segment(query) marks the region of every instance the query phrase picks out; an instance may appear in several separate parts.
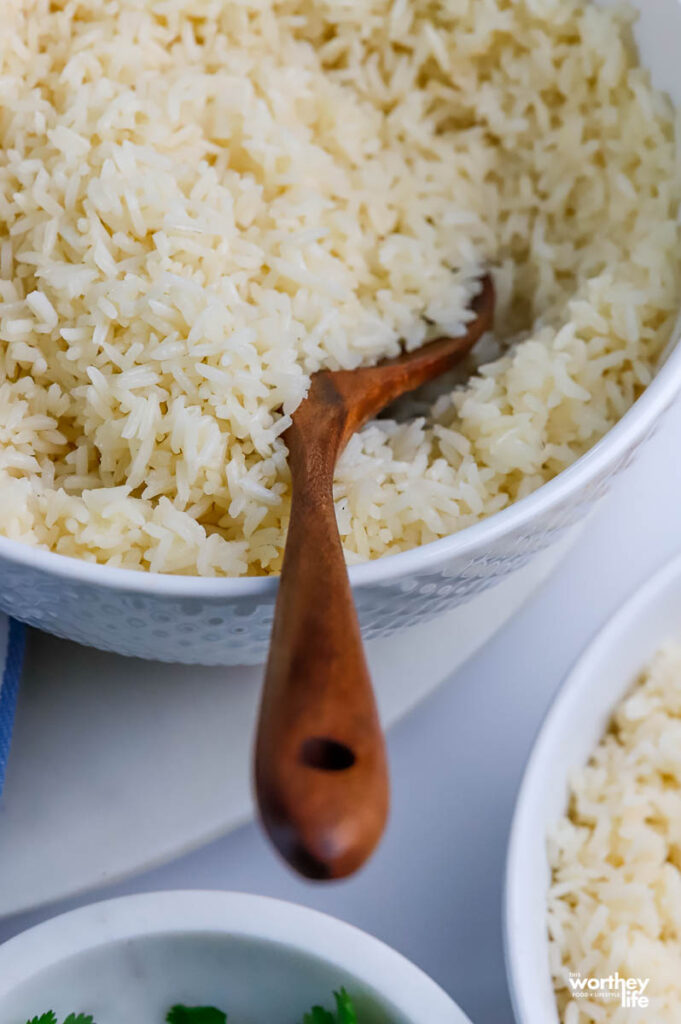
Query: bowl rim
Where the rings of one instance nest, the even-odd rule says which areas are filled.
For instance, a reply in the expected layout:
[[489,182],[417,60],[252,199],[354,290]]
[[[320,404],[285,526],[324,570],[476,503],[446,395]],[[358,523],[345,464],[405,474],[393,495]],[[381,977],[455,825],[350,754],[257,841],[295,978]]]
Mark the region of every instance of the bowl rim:
[[[594,672],[607,658],[622,636],[627,634],[681,579],[681,550],[641,580],[594,631],[568,669],[550,703],[532,742],[515,800],[507,846],[502,899],[502,926],[505,967],[514,1015],[518,1024],[529,1024],[536,1019],[532,1000],[537,988],[529,976],[519,938],[527,915],[523,908],[522,866],[528,834],[537,826],[532,813],[545,781],[545,774],[542,769],[562,738],[564,719],[571,719],[574,706],[584,707],[592,687]],[[609,706],[611,713],[631,683],[631,679],[622,679],[620,697],[616,697]],[[567,777],[563,779],[566,795],[569,781]],[[553,1024],[543,1019],[542,1024]],[[557,1012],[554,1019],[558,1023]]]
[[[351,585],[356,588],[387,584],[400,577],[406,577],[433,569],[454,558],[467,556],[485,549],[502,535],[524,527],[538,514],[556,506],[570,494],[585,486],[647,431],[681,389],[681,317],[662,356],[657,373],[641,395],[614,426],[582,456],[555,477],[530,494],[492,515],[458,532],[414,548],[348,567]],[[177,598],[229,599],[274,597],[278,585],[278,575],[258,577],[208,577],[168,574],[115,567],[57,553],[14,539],[0,536],[0,561],[44,573],[66,582],[70,581],[138,594]]]
[[10,996],[18,986],[31,981],[39,973],[79,955],[114,942],[173,934],[227,935],[279,943],[305,955],[322,960],[366,984],[412,1021],[427,1019],[443,1024],[469,1024],[466,1017],[440,986],[413,963],[376,938],[347,923],[310,908],[277,899],[246,893],[203,890],[180,890],[131,895],[90,904],[41,923],[0,945],[0,998]]

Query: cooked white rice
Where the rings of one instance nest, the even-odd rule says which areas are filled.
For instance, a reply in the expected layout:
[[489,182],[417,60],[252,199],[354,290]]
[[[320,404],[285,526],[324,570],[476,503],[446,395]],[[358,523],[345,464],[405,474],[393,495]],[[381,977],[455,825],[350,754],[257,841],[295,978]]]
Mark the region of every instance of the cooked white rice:
[[[551,838],[549,854],[554,877],[548,902],[552,968],[563,1024],[609,1021],[613,1024],[678,1024],[681,1019],[681,647],[669,644],[656,657],[631,694],[619,705],[609,730],[588,765],[574,776],[569,813],[559,824]],[[641,1009],[622,1008],[621,1000],[573,999],[570,990],[569,971],[586,978],[620,977],[649,980],[645,993],[650,1005]]]
[[678,184],[672,110],[636,65],[626,16],[571,0],[71,0],[3,0],[0,73],[0,533],[70,555],[131,568],[206,575],[277,572],[290,508],[283,433],[316,368],[357,366],[461,326],[479,268],[493,265],[499,293],[496,343],[517,345],[414,422],[374,422],[350,442],[336,475],[337,511],[347,557],[352,562],[411,547],[459,530],[530,492],[569,465],[609,429],[647,384],[680,302]]

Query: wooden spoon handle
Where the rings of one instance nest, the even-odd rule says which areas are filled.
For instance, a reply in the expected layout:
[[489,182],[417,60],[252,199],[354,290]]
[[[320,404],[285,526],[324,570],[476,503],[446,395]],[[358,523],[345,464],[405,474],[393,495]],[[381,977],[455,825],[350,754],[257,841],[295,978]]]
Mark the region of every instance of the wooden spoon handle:
[[296,423],[286,432],[293,483],[293,500],[262,700],[256,748],[256,791],[263,824],[276,847],[295,869],[309,878],[340,878],[352,873],[370,856],[383,831],[388,814],[389,788],[385,749],[335,517],[332,490],[333,470],[343,428],[344,410],[339,406],[316,431],[300,430]]

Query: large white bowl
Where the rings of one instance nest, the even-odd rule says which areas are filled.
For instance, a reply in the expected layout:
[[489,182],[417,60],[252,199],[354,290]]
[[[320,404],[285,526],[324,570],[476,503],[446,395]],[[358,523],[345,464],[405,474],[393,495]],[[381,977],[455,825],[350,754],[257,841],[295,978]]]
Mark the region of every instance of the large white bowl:
[[[453,608],[461,609],[452,643],[460,660],[481,644],[515,611],[558,562],[590,510],[602,498],[615,474],[626,466],[681,387],[681,349],[673,350],[648,390],[615,428],[576,464],[528,498],[465,531],[414,550],[352,568],[350,574],[365,639],[385,635]],[[276,579],[209,579],[146,574],[84,563],[0,537],[0,608],[49,632],[104,649],[159,660],[209,664],[256,664],[266,657],[277,586]],[[636,30],[642,61],[651,70],[657,87],[667,90],[681,106],[681,77],[678,73],[678,47],[681,36],[681,7],[678,0],[635,0],[641,16]]]
[[90,1012],[98,1024],[162,1024],[170,1005],[213,1005],[227,1013],[230,1024],[293,1024],[315,1004],[330,1006],[331,992],[345,986],[356,1003],[361,1024],[468,1024],[467,1019],[445,993],[419,969],[379,941],[342,922],[303,907],[252,895],[196,891],[149,894],[99,903],[56,918],[29,931],[0,947],[0,1019],[3,1024],[23,1024],[34,1016],[53,1008],[60,1021],[70,1012]]
[[606,729],[613,710],[663,643],[671,639],[681,641],[681,556],[647,582],[601,630],[569,674],[540,731],[529,760],[516,804],[508,853],[505,894],[505,943],[507,966],[517,1024],[559,1024],[550,972],[547,927],[547,894],[550,882],[546,843],[549,830],[566,811],[569,773],[585,764]]

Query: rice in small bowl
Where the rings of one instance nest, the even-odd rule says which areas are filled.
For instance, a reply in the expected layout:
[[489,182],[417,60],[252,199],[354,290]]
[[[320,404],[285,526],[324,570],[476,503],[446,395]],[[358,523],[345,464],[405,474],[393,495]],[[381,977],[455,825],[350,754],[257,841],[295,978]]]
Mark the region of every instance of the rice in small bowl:
[[595,1020],[626,1024],[637,1017],[651,1024],[673,1024],[681,1018],[681,692],[681,643],[669,642],[660,648],[615,711],[609,727],[586,766],[572,776],[569,807],[550,835],[549,860],[552,872],[548,921],[553,979],[562,1023],[573,1024]]
[[[258,660],[263,649],[289,514],[285,431],[314,370],[367,364],[461,327],[481,273],[491,267],[498,292],[496,328],[468,367],[406,421],[381,418],[352,439],[338,466],[335,483],[337,516],[347,560],[374,590],[358,603],[369,636],[467,601],[520,566],[577,520],[648,431],[678,385],[670,361],[618,444],[613,429],[649,386],[673,333],[681,295],[678,164],[672,106],[639,66],[628,14],[576,0],[333,3],[326,0],[253,0],[237,3],[10,0],[0,51],[0,555],[4,576],[2,603],[17,615],[68,636],[135,654],[196,660]],[[609,455],[552,492],[547,489],[607,435]],[[674,86],[675,59],[656,40],[652,51],[659,86]],[[186,580],[159,585],[130,578],[141,569]],[[196,598],[211,613],[214,629],[184,610]],[[103,571],[95,575],[50,556],[70,556]],[[643,37],[660,20],[643,5]],[[382,555],[397,555],[390,568],[365,568]],[[539,525],[536,511],[552,502],[554,512]],[[402,599],[385,586],[397,578]],[[677,16],[675,0],[659,7]]]
[[675,1024],[681,1012],[681,976],[678,967],[681,944],[680,894],[681,750],[679,739],[681,696],[681,558],[677,558],[637,591],[592,641],[569,674],[540,731],[529,760],[516,805],[508,854],[505,900],[505,940],[508,972],[518,1024],[584,1024],[594,1021],[616,1024]]

